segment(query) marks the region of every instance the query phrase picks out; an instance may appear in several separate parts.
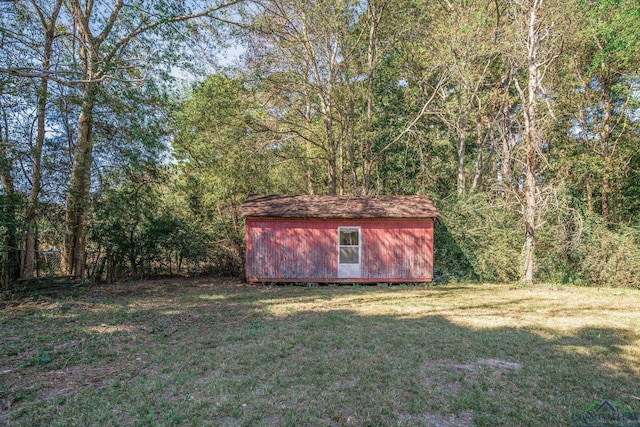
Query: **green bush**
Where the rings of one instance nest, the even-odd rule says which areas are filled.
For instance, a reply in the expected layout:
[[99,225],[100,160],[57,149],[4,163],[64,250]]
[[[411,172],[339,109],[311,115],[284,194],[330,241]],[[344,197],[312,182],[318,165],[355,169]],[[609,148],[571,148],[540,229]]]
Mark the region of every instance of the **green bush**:
[[[535,276],[537,281],[578,284],[592,286],[623,286],[640,288],[640,227],[621,226],[616,229],[610,229],[601,217],[592,213],[581,214],[570,206],[570,200],[559,200],[557,206],[549,207],[539,221],[539,227],[536,231],[535,266]],[[475,194],[459,198],[453,197],[441,200],[438,205],[443,218],[436,224],[435,237],[435,258],[434,273],[446,280],[454,279],[499,282],[513,282],[519,280],[521,275],[523,239],[524,235],[522,221],[516,213],[518,208],[507,206],[501,199],[491,200],[484,194]]]
[[585,219],[585,224],[579,246],[572,255],[572,266],[580,277],[589,285],[602,286],[628,286],[640,288],[640,230],[636,227],[623,226],[615,230],[608,229],[602,218],[589,214]]
[[523,239],[521,222],[517,215],[500,201],[490,200],[487,195],[478,193],[461,198],[453,197],[441,200],[438,204],[442,217],[435,229],[435,258],[434,273],[446,277],[452,276],[457,278],[496,282],[508,282],[519,280]]

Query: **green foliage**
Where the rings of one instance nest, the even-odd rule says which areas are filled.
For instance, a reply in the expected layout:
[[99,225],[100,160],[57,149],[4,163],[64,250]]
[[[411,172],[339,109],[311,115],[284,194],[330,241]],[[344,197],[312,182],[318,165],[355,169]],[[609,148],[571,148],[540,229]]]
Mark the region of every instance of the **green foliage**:
[[[619,286],[640,288],[640,227],[620,226],[615,229],[609,228],[603,218],[593,213],[581,213],[570,205],[577,203],[560,192],[553,206],[548,206],[542,220],[543,226],[536,231],[536,279],[547,282],[580,284],[615,287]],[[440,201],[438,205],[443,217],[436,226],[435,241],[435,275],[442,275],[444,279],[514,282],[520,278],[520,258],[523,238],[520,229],[520,218],[501,200],[491,201],[485,194],[481,193],[461,198],[451,197]]]
[[22,195],[10,195],[0,194],[0,252],[9,249],[17,249],[18,245],[18,241],[8,241],[7,238],[11,237],[15,238],[15,235],[21,223],[21,219],[18,215],[24,208],[24,202]]
[[[211,75],[195,87],[192,94],[183,103],[175,115],[176,136],[173,142],[176,157],[180,163],[180,169],[187,174],[188,179],[195,179],[202,188],[203,197],[213,204],[223,208],[234,199],[239,197],[243,200],[248,192],[263,192],[269,190],[274,168],[282,168],[281,147],[274,142],[270,143],[269,138],[274,136],[261,125],[261,114],[255,94],[249,89],[245,88],[241,81],[220,75]],[[293,183],[288,181],[289,186]]]
[[637,214],[640,212],[640,152],[637,148],[640,144],[636,139],[635,144],[635,152],[629,161],[626,175],[620,187],[618,214],[621,219],[626,220],[631,223],[638,223],[640,219]]
[[502,201],[491,201],[483,192],[462,198],[452,197],[443,200],[438,204],[442,217],[435,231],[435,274],[485,281],[508,282],[516,281],[520,274],[520,257],[523,240],[519,218],[511,212]]
[[[96,245],[99,251],[104,251],[108,264],[105,268],[114,270],[106,273],[108,278],[117,278],[118,274],[136,275],[148,275],[157,270],[179,273],[184,262],[204,262],[207,258],[207,236],[170,204],[165,197],[162,181],[147,180],[138,177],[117,187],[107,189],[95,203],[89,234],[92,243]],[[95,273],[100,276],[101,270]]]
[[19,267],[19,250],[20,246],[19,235],[23,219],[23,215],[25,202],[23,197],[19,194],[5,195],[7,194],[0,194],[0,290],[5,290],[10,288],[13,281],[18,277]]
[[194,87],[192,92],[174,115],[176,134],[173,145],[178,163],[176,167],[174,204],[210,242],[207,249],[210,262],[210,271],[217,274],[237,275],[242,273],[244,250],[244,232],[238,212],[239,207],[249,193],[270,192],[299,193],[305,191],[299,187],[301,170],[295,162],[286,161],[291,152],[290,148],[283,144],[264,126],[264,112],[260,110],[257,95],[240,80],[220,75],[212,75]]
[[638,226],[632,227],[622,226],[615,230],[609,229],[601,218],[595,215],[587,215],[585,219],[584,231],[579,245],[573,254],[571,267],[585,283],[598,286],[609,286],[614,287],[619,286],[640,288],[640,230]]
[[585,14],[591,25],[585,28],[586,32],[597,41],[597,49],[590,64],[591,71],[595,73],[603,72],[623,72],[638,63],[638,51],[640,47],[640,6],[636,0],[581,0],[581,5]]
[[[232,32],[196,21],[169,22],[197,11],[201,4],[142,0],[121,9],[97,46],[93,82],[83,85],[68,81],[81,79],[83,61],[76,46],[78,28],[71,28],[70,2],[64,2],[55,37],[46,112],[42,180],[36,223],[39,249],[61,249],[65,235],[83,227],[63,226],[77,205],[89,212],[88,236],[75,236],[102,257],[95,270],[96,276],[107,270],[117,277],[183,271],[185,263],[216,274],[242,274],[245,228],[237,210],[249,193],[427,194],[440,201],[442,219],[436,229],[436,274],[463,279],[512,282],[519,279],[524,230],[522,226],[525,112],[519,90],[527,86],[517,2],[386,2],[270,0],[255,8],[249,5],[232,19],[244,19],[247,48],[240,68],[208,76],[180,97],[174,85],[176,67],[200,76],[206,67],[198,49],[183,49],[184,43],[226,46],[243,43]],[[549,59],[540,70],[539,122],[540,150],[536,153],[535,272],[537,281],[637,286],[638,236],[640,184],[638,64],[640,56],[640,6],[636,0],[573,0],[545,2],[542,11],[544,40],[540,54]],[[7,202],[6,193],[26,200],[36,163],[32,152],[42,39],[37,9],[49,14],[47,1],[8,2],[0,19],[4,50],[0,48],[0,168],[3,188],[0,198],[0,244],[3,278],[16,275],[19,248],[24,247],[22,207]],[[91,135],[77,135],[81,102],[92,100]],[[92,31],[104,28],[110,7],[98,7],[87,21]],[[89,162],[75,167],[87,181],[70,189],[71,171],[85,150]],[[88,37],[86,46],[101,39]],[[80,224],[87,212],[77,212]]]

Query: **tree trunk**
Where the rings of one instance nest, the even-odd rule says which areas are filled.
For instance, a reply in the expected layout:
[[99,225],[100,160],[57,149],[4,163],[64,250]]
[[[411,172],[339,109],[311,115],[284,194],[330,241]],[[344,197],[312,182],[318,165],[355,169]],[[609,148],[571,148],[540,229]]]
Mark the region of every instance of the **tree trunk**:
[[313,195],[315,194],[314,186],[313,181],[313,171],[311,167],[311,162],[307,160],[306,165],[307,190],[308,194]]
[[69,191],[67,197],[66,222],[62,268],[65,275],[84,277],[85,263],[86,263],[85,238],[85,226],[89,201],[89,195],[91,175],[92,151],[92,136],[95,83],[86,83],[83,92],[83,101],[78,123],[76,147],[74,151],[74,159]]
[[[40,194],[40,190],[42,177],[42,147],[44,146],[45,128],[45,115],[47,107],[47,103],[49,84],[49,78],[43,77],[40,81],[40,86],[38,89],[38,132],[36,138],[36,142],[31,153],[33,158],[33,168],[31,180],[31,190],[25,216],[25,226],[26,230],[24,263],[22,272],[22,276],[28,279],[32,278],[36,255],[36,221],[38,214],[38,199]],[[50,66],[57,11],[60,7],[60,0],[56,5],[56,11],[46,31],[46,36],[44,50],[44,58],[42,62],[42,68],[45,72],[49,70]]]
[[536,183],[535,168],[536,164],[535,153],[535,147],[529,143],[527,147],[527,158],[524,188],[526,205],[524,216],[525,234],[524,257],[524,270],[523,279],[526,284],[533,284],[534,262],[535,238],[535,217],[537,208],[536,197]]
[[585,185],[586,189],[587,209],[588,207],[589,212],[593,212],[593,193],[590,180],[590,176],[587,176]]
[[[314,180],[313,179],[314,176],[312,156],[310,144],[307,142],[305,143],[306,157],[304,163],[306,169],[307,189],[308,194],[312,195],[315,194]],[[307,129],[311,129],[313,120],[312,113],[312,108],[311,97],[308,90],[308,87],[305,86],[304,92],[305,102],[305,108],[304,117]],[[304,79],[308,81],[308,76]]]
[[458,136],[456,144],[457,153],[458,157],[457,166],[457,191],[461,196],[465,191],[465,172],[464,167],[466,147],[466,132],[461,130]]
[[476,139],[477,143],[477,152],[475,164],[475,169],[474,178],[472,183],[472,187],[471,191],[474,192],[480,188],[482,181],[483,176],[486,169],[492,158],[495,151],[493,147],[494,146],[490,147],[488,155],[486,159],[484,158],[482,149],[484,140],[482,130],[482,125],[480,121],[478,121],[477,126],[477,135]]
[[610,203],[611,187],[609,177],[611,169],[611,156],[613,149],[611,146],[612,120],[614,106],[610,99],[611,84],[608,78],[604,78],[601,84],[603,108],[602,129],[600,135],[600,149],[601,155],[604,159],[605,166],[602,178],[601,197],[602,210],[601,210],[603,218],[607,221],[610,220]]
[[351,143],[349,146],[349,162],[350,168],[351,180],[353,184],[353,188],[355,189],[356,195],[362,195],[362,190],[359,186],[359,182],[358,177],[356,163],[356,157],[354,147],[355,144]]
[[338,169],[339,173],[338,186],[338,195],[344,195],[345,181],[344,174],[345,166],[345,160],[344,137],[339,140],[338,152],[339,154],[339,162]]
[[111,249],[107,249],[106,252],[106,282],[109,284],[113,283],[115,278],[115,273],[114,268],[115,270],[114,259],[114,255]]
[[500,173],[500,177],[503,195],[506,195],[506,191],[511,185],[512,180],[511,159],[511,153],[509,132],[507,131],[502,135],[502,139]]
[[[465,194],[466,188],[465,167],[466,145],[466,140],[468,132],[468,127],[471,110],[471,104],[469,100],[463,104],[460,94],[457,92],[458,111],[463,111],[463,106],[464,104],[464,113],[453,130],[453,131],[456,136],[456,148],[458,157],[457,166],[457,191],[459,195]],[[468,98],[468,90],[465,90]]]
[[4,127],[0,129],[0,182],[2,186],[4,203],[4,220],[6,227],[3,244],[7,255],[5,260],[4,265],[0,265],[0,271],[2,275],[0,282],[5,289],[9,289],[13,281],[19,277],[19,260],[18,237],[16,223],[16,203],[14,183],[11,173],[11,163],[7,151],[7,147],[9,143],[8,132],[8,124],[5,114],[4,119]]
[[371,178],[373,163],[373,149],[374,139],[372,126],[373,118],[373,112],[374,92],[373,88],[374,78],[374,72],[377,56],[378,30],[378,25],[380,21],[379,9],[376,1],[368,1],[369,17],[371,21],[369,35],[367,54],[367,79],[366,100],[367,104],[365,130],[363,153],[363,167],[362,194],[367,196],[371,189]]
[[[337,175],[336,171],[337,167],[336,156],[333,138],[328,136],[327,141],[327,166],[328,188],[329,195],[337,195]],[[327,125],[328,131],[330,131],[331,127],[330,125]]]
[[606,221],[610,220],[610,198],[611,188],[609,179],[608,174],[608,170],[605,170],[602,180],[601,194],[602,212],[602,216]]
[[81,43],[79,52],[83,67],[83,75],[85,82],[82,87],[81,97],[82,101],[78,122],[76,142],[69,188],[66,200],[66,218],[62,265],[63,274],[73,276],[84,277],[86,260],[85,235],[85,227],[89,202],[89,196],[91,180],[93,121],[93,111],[98,85],[98,75],[96,67],[99,63],[97,40],[92,34],[88,24],[94,5],[83,9],[77,0],[72,0],[70,4],[72,14],[74,18],[74,25]]
[[541,84],[540,75],[541,60],[538,58],[540,45],[540,24],[538,19],[543,0],[528,0],[525,14],[527,26],[526,44],[527,50],[528,74],[527,93],[519,89],[520,96],[523,103],[525,132],[526,155],[524,189],[525,205],[523,215],[525,231],[523,281],[527,284],[533,284],[534,272],[535,233],[536,225],[537,201],[536,166],[541,145],[539,134],[539,124],[537,116],[537,91]]
[[[24,278],[32,278],[34,274],[34,268],[36,256],[36,225],[39,196],[41,189],[41,172],[42,153],[45,137],[45,119],[48,94],[48,77],[43,77],[40,81],[40,85],[37,94],[38,98],[37,115],[37,132],[36,141],[32,151],[33,164],[32,175],[32,185],[28,201],[25,217],[26,236],[24,261],[22,274]],[[62,0],[57,0],[48,23],[43,14],[39,15],[45,31],[45,40],[42,65],[44,73],[49,72],[55,34],[56,23]]]
[[502,192],[502,196],[505,197],[508,189],[512,186],[512,165],[511,167],[512,157],[511,149],[512,143],[512,118],[511,107],[509,99],[509,88],[511,80],[511,71],[505,79],[503,85],[504,90],[500,104],[500,121],[499,128],[501,141],[500,164],[500,184]]
[[324,106],[323,111],[327,145],[327,166],[328,188],[329,195],[337,195],[337,163],[335,141],[333,134],[332,108],[331,108],[330,99]]

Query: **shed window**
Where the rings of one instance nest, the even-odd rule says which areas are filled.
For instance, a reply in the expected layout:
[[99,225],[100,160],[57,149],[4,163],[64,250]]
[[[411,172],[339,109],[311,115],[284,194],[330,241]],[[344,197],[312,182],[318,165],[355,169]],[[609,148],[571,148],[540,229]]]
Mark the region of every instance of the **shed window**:
[[339,227],[339,263],[344,264],[358,264],[360,256],[360,229],[357,227]]

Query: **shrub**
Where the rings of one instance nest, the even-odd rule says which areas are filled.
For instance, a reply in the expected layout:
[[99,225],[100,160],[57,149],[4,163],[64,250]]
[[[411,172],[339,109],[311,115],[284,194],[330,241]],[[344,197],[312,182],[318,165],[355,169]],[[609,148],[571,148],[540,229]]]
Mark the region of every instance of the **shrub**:
[[477,193],[469,196],[444,199],[438,203],[442,218],[436,226],[435,235],[435,274],[486,281],[506,282],[518,280],[520,274],[521,252],[523,243],[520,219],[500,201],[492,201],[484,194]]
[[614,231],[607,227],[603,219],[592,214],[585,217],[585,225],[580,244],[572,255],[573,267],[580,277],[590,285],[605,286],[628,286],[640,288],[640,230],[636,227],[622,226]]

